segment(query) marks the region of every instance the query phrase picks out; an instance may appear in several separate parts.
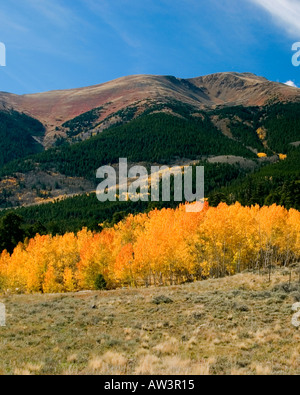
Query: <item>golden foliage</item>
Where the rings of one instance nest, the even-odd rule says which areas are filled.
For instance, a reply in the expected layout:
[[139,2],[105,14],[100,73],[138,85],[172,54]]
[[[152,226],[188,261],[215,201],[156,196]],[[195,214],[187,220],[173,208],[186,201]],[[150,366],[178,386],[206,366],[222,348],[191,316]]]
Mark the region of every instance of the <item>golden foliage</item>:
[[267,133],[265,129],[263,128],[258,128],[257,130],[257,134],[260,139],[261,140],[265,140],[267,135]]
[[286,160],[287,159],[287,155],[285,154],[279,154],[279,159],[282,160]]
[[104,229],[101,233],[93,233],[84,229],[77,234],[68,233],[63,236],[37,236],[28,242],[17,246],[11,256],[5,250],[0,257],[0,289],[28,293],[42,292],[47,293],[70,292],[95,288],[96,279],[100,275],[104,276],[108,287],[131,286],[168,285],[234,274],[248,269],[267,267],[271,264],[287,265],[300,259],[300,213],[296,210],[287,210],[280,206],[262,207],[257,206],[243,207],[238,203],[230,206],[223,203],[216,208],[210,208],[207,204],[201,213],[187,213],[184,205],[175,210],[171,209],[155,210],[147,214],[131,215],[113,228]]
[[265,153],[259,153],[256,155],[260,158],[264,158],[267,157],[267,154]]

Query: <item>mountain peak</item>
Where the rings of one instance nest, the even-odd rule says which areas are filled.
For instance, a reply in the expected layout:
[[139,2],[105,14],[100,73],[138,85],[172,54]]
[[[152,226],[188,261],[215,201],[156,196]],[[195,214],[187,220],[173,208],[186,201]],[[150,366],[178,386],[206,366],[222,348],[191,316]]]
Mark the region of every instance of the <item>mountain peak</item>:
[[76,89],[55,91],[20,96],[12,94],[0,93],[0,106],[3,110],[12,109],[26,114],[40,121],[46,128],[45,146],[50,146],[56,136],[56,132],[64,123],[92,110],[102,108],[99,117],[100,122],[129,107],[135,106],[143,110],[150,103],[165,103],[173,100],[194,106],[199,109],[241,105],[248,106],[262,106],[270,102],[283,101],[300,101],[300,90],[278,83],[269,81],[265,78],[248,73],[224,72],[190,79],[183,79],[172,76],[144,75],[135,75],[124,77],[98,85]]

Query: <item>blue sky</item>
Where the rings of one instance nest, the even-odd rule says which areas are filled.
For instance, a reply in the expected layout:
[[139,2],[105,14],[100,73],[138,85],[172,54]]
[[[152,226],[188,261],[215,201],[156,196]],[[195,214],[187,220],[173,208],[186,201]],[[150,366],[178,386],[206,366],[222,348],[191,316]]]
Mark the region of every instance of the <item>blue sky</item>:
[[130,74],[149,74],[170,75],[185,78],[226,71],[250,72],[267,77],[271,80],[283,82],[291,81],[300,87],[300,67],[294,67],[291,62],[292,54],[292,44],[300,41],[300,0],[7,0],[2,2],[0,9],[0,41],[6,45],[7,67],[0,67],[0,91],[6,91],[20,94],[71,88],[96,84]]

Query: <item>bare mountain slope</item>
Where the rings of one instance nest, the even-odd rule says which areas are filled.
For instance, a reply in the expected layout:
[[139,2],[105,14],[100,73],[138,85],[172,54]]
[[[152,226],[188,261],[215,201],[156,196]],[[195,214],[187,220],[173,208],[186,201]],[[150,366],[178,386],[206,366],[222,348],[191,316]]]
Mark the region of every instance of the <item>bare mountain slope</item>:
[[300,97],[300,89],[294,88],[278,83],[272,82],[249,73],[240,74],[236,73],[220,73],[192,79],[183,79],[167,76],[138,75],[126,77],[102,84],[94,86],[69,90],[56,91],[20,96],[7,93],[0,93],[0,109],[13,109],[27,114],[43,123],[46,129],[45,146],[50,146],[57,131],[65,122],[96,108],[101,108],[98,121],[102,121],[119,111],[135,105],[143,109],[146,102],[166,102],[170,100],[176,100],[184,103],[191,104],[200,109],[205,108],[213,108],[219,105],[243,105],[248,106],[256,105],[260,106],[273,101],[298,101]]
[[266,78],[260,77],[250,73],[218,73],[188,80],[195,86],[204,88],[204,90],[208,95],[209,99],[216,105],[229,105],[258,106],[262,106],[271,101],[290,101],[299,100],[300,96],[300,89],[291,87],[284,84],[269,81]]

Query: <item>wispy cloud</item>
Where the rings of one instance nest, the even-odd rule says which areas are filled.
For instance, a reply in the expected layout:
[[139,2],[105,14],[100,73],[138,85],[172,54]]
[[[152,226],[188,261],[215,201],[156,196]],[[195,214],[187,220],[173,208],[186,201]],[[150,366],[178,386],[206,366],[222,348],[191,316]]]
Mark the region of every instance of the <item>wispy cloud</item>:
[[141,45],[140,41],[137,37],[132,35],[127,27],[123,22],[123,18],[119,18],[117,12],[114,11],[113,5],[105,0],[102,0],[101,2],[93,0],[84,0],[85,5],[86,5],[96,14],[101,18],[106,25],[110,26],[120,38],[124,43],[133,48],[139,48]]
[[292,81],[290,80],[286,82],[285,85],[292,87],[298,88],[297,85]]
[[1,19],[1,29],[3,24],[9,26],[15,30],[27,30],[32,29],[37,25],[42,22],[46,25],[50,24],[60,29],[67,29],[76,23],[82,23],[83,21],[70,6],[58,0],[23,0],[21,4],[19,0],[10,0],[10,2],[2,5],[0,13]]
[[38,15],[44,20],[59,28],[63,29],[63,28],[67,29],[75,23],[82,23],[83,21],[74,11],[69,4],[55,0],[24,0],[23,2],[27,9],[34,11]]
[[17,0],[11,0],[6,4],[4,4],[0,11],[0,32],[2,41],[5,41],[10,51],[24,56],[25,53],[30,54],[37,53],[75,62],[79,61],[78,55],[74,51],[74,36],[77,40],[77,44],[83,42],[84,36],[79,32],[90,29],[90,24],[80,15],[75,7],[72,8],[71,4],[65,1],[57,0],[25,0],[21,3]]
[[299,37],[300,33],[300,4],[299,0],[250,0],[251,2],[256,4],[266,10],[274,19],[279,25],[285,29],[288,34],[294,37]]

